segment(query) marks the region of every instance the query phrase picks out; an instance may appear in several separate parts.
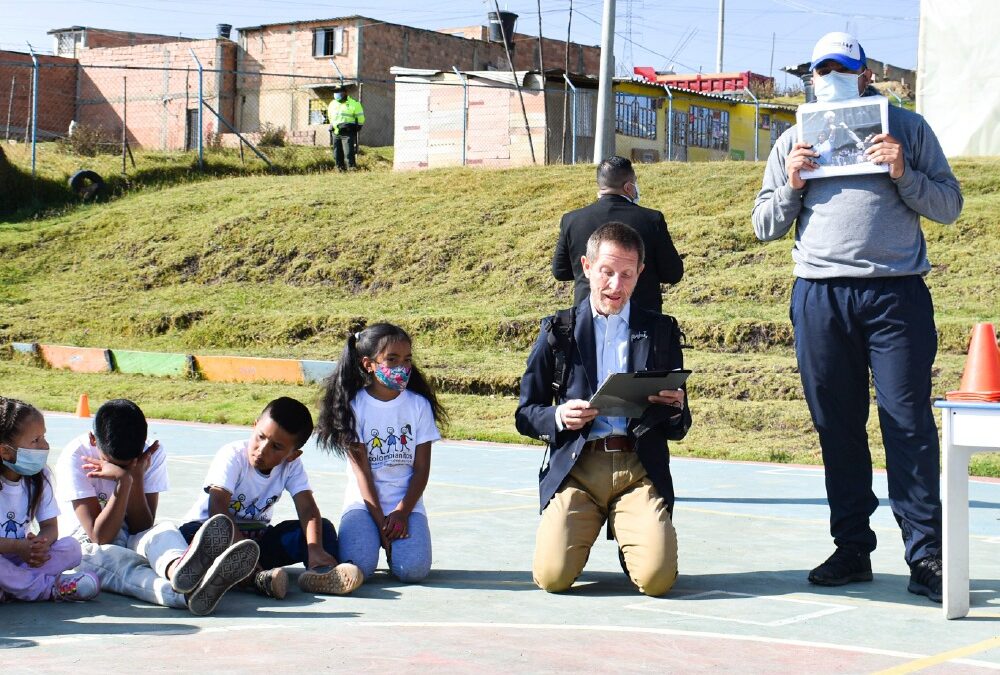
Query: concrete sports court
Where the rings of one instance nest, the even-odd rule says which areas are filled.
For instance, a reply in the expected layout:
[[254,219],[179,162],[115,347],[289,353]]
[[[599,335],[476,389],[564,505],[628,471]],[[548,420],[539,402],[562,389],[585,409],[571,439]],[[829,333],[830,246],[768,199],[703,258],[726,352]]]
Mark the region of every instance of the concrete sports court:
[[[88,604],[13,603],[0,607],[2,672],[224,671],[236,674],[328,670],[344,672],[591,672],[970,673],[1000,671],[1000,481],[976,480],[970,484],[971,613],[963,620],[945,621],[940,605],[906,592],[907,575],[899,534],[886,502],[885,474],[876,475],[876,491],[883,500],[873,522],[881,543],[873,558],[875,581],[828,590],[807,584],[806,572],[831,552],[821,468],[679,459],[672,463],[678,498],[675,515],[680,547],[680,578],[664,599],[639,595],[620,571],[614,543],[599,539],[584,574],[569,593],[553,596],[534,588],[530,571],[537,514],[536,478],[541,448],[451,441],[436,444],[426,498],[434,541],[434,569],[425,584],[407,587],[381,572],[350,597],[305,595],[293,582],[283,602],[233,590],[211,617],[199,617],[106,593]],[[168,452],[171,491],[161,496],[158,518],[179,521],[196,497],[211,458],[219,445],[248,435],[248,428],[152,421],[151,432]],[[320,453],[310,442],[304,458],[321,511],[337,524],[344,485],[345,463]],[[49,413],[46,417],[53,466],[64,443],[90,427],[90,420]],[[295,517],[290,498],[282,498],[275,518]]]

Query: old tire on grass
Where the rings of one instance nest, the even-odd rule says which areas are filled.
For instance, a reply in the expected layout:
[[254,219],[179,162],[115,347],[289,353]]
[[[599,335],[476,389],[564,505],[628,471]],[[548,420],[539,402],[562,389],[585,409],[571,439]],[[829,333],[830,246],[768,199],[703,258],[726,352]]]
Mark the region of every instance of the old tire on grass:
[[105,190],[105,183],[102,177],[92,170],[80,170],[73,174],[69,180],[69,186],[71,190],[85,201],[92,200]]

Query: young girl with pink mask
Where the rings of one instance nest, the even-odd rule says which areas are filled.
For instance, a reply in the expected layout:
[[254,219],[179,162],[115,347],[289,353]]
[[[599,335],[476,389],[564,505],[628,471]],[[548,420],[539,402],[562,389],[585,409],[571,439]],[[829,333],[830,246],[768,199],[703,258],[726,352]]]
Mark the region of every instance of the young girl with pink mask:
[[[369,579],[378,564],[380,547],[385,550],[390,572],[402,582],[419,582],[429,574],[431,562],[431,539],[422,496],[428,481],[432,443],[440,439],[437,423],[445,423],[447,416],[426,379],[412,363],[412,340],[400,327],[380,322],[350,336],[332,375],[325,382],[317,429],[318,445],[348,459],[350,467],[341,523],[339,527],[339,560],[354,562]],[[407,443],[397,443],[397,430],[408,430]]]
[[[38,601],[44,600],[67,601],[89,600],[98,595],[100,587],[97,577],[87,572],[66,572],[81,562],[81,545],[71,537],[58,538],[57,518],[59,510],[53,495],[51,472],[46,465],[49,449],[44,418],[34,406],[19,400],[0,397],[0,524],[0,602],[9,600]],[[38,523],[38,533],[33,533],[31,527],[33,521]]]

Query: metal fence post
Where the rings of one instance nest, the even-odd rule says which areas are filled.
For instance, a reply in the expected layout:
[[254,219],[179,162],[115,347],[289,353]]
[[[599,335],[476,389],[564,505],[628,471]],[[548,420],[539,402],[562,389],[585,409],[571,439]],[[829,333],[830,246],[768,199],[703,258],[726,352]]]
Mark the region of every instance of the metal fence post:
[[673,111],[673,96],[669,86],[664,84],[664,88],[668,98],[668,109],[667,113],[668,117],[667,130],[667,143],[666,147],[667,151],[667,161],[673,161],[673,136],[674,132],[673,127],[674,120]]
[[758,99],[748,87],[744,87],[744,91],[753,99],[755,106],[754,140],[754,161],[759,161],[759,135],[760,113],[760,104]]
[[572,91],[572,106],[571,147],[572,159],[571,164],[575,164],[577,160],[576,150],[577,124],[577,89],[569,79],[565,72],[563,76],[565,81]]
[[462,166],[466,165],[468,121],[468,85],[465,76],[453,65],[453,71],[458,75],[462,82],[463,90],[463,104],[462,127],[462,153],[461,151]]
[[16,85],[16,75],[12,76],[8,107],[5,140],[10,140],[10,129],[12,114],[14,94],[14,90]]
[[204,169],[203,129],[203,113],[204,103],[203,80],[203,66],[193,50],[189,50],[198,67],[198,114],[197,116],[198,130],[197,140],[199,169]]
[[37,57],[30,43],[27,43],[33,64],[32,89],[31,130],[31,156],[32,178],[36,178],[36,157],[37,135],[37,113],[39,65]]

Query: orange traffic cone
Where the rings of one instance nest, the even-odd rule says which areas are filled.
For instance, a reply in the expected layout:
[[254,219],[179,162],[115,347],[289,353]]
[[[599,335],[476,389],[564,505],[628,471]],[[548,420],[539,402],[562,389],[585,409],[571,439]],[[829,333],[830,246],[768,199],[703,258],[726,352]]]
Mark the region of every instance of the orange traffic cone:
[[982,401],[1000,401],[1000,347],[998,347],[994,326],[990,323],[978,323],[973,329],[969,350],[959,390],[955,392],[948,392],[947,396],[948,400]]
[[76,412],[76,417],[86,418],[90,418],[89,400],[87,392],[80,395]]

